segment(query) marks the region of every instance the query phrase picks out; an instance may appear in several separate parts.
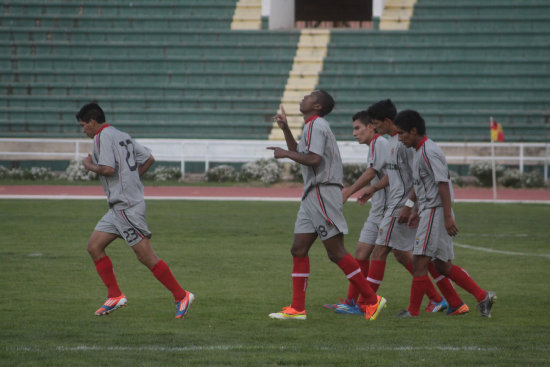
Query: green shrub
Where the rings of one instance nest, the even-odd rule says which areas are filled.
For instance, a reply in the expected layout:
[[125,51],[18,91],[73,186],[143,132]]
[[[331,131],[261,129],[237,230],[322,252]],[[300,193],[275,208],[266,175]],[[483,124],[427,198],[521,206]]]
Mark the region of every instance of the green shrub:
[[230,181],[228,182],[237,181],[238,175],[234,167],[227,165],[221,165],[216,167],[215,167],[208,170],[205,175],[205,181],[212,182],[225,182]]
[[365,164],[344,164],[343,167],[343,177],[344,183],[350,185],[354,183],[365,171],[367,169],[367,165]]
[[[476,161],[471,165],[469,170],[470,174],[478,179],[482,186],[488,187],[492,185],[492,165],[491,161]],[[496,178],[501,177],[505,169],[503,165],[496,164],[495,168]]]
[[499,181],[502,185],[506,187],[519,188],[522,186],[522,176],[521,172],[517,169],[507,169],[503,174]]
[[260,181],[266,184],[271,184],[279,181],[283,174],[283,165],[274,159],[261,159],[256,161],[247,163],[242,166],[241,171],[239,175],[239,181],[247,182],[254,181]]

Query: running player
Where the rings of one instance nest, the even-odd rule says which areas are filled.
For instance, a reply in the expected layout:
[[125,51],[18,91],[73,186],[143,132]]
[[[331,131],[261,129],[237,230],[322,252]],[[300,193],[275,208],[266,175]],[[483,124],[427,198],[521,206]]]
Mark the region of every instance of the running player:
[[[380,223],[378,235],[372,256],[367,279],[372,289],[377,291],[383,279],[386,265],[386,260],[389,253],[393,252],[395,257],[412,275],[413,271],[412,258],[412,251],[414,243],[415,228],[409,228],[407,223],[411,212],[411,202],[407,200],[413,187],[411,166],[412,166],[413,151],[408,149],[399,142],[396,128],[393,121],[397,113],[395,106],[389,98],[378,102],[370,106],[367,111],[367,115],[372,121],[378,133],[390,135],[388,142],[388,149],[385,155],[387,176],[360,192],[358,200],[362,204],[376,192],[389,184],[389,193],[387,197],[387,209]],[[426,308],[426,312],[436,312],[447,308],[447,303],[435,289],[430,281],[427,294],[430,301]],[[451,293],[452,285],[448,284],[451,288],[447,291]]]
[[144,199],[144,190],[140,177],[150,168],[154,161],[151,151],[134,140],[127,134],[106,123],[104,112],[98,104],[91,103],[83,106],[76,116],[84,133],[93,140],[93,155],[89,155],[83,160],[84,168],[99,175],[109,204],[109,210],[97,224],[88,242],[87,250],[95,264],[98,273],[108,290],[107,300],[94,314],[98,316],[106,315],[127,304],[127,299],[118,286],[111,261],[105,251],[108,245],[121,236],[134,251],[139,261],[143,263],[163,285],[171,291],[176,303],[176,318],[184,318],[195,296],[181,287],[176,280],[167,264],[155,254],[150,242],[151,234],[145,220],[146,207]]
[[[385,155],[387,150],[388,142],[384,137],[377,133],[371,120],[368,116],[366,111],[359,111],[352,117],[353,125],[353,135],[359,144],[364,144],[368,146],[369,150],[367,162],[367,170],[350,186],[342,189],[343,201],[345,203],[349,197],[370,183],[373,184],[379,181],[385,174]],[[360,234],[355,253],[355,259],[360,266],[363,275],[366,279],[369,267],[370,256],[374,248],[380,222],[384,215],[386,207],[386,200],[387,188],[376,192],[371,199],[371,207],[368,217]],[[333,309],[338,313],[355,314],[361,314],[362,312],[358,306],[359,290],[350,282],[346,299],[339,304],[328,304],[323,306]]]
[[430,139],[426,135],[425,122],[419,113],[413,110],[406,110],[399,113],[395,119],[399,140],[407,147],[415,149],[413,168],[414,189],[417,200],[416,209],[409,219],[409,225],[418,226],[413,254],[414,274],[411,291],[409,308],[400,313],[400,317],[419,316],[418,312],[422,298],[426,290],[429,279],[427,275],[429,264],[433,261],[438,272],[448,277],[461,287],[473,295],[478,302],[478,306],[483,317],[490,317],[493,304],[496,300],[496,296],[494,292],[481,289],[465,270],[451,263],[454,257],[452,237],[458,233],[452,209],[453,193],[448,167],[443,151]]
[[291,305],[283,308],[280,312],[272,313],[269,318],[306,320],[305,302],[306,288],[310,269],[308,253],[315,240],[320,237],[326,249],[329,258],[341,268],[346,276],[359,290],[364,299],[362,306],[366,319],[375,320],[386,303],[384,298],[377,295],[369,286],[362,274],[360,267],[352,256],[348,254],[344,246],[344,235],[347,231],[347,224],[343,214],[342,189],[343,167],[337,143],[328,123],[323,117],[332,111],[334,104],[333,98],[326,91],[316,90],[305,96],[300,104],[300,111],[303,115],[305,123],[302,135],[298,144],[294,138],[288,124],[284,108],[274,118],[284,134],[288,150],[277,147],[267,147],[273,151],[275,159],[288,158],[301,164],[304,183],[304,190],[294,229],[294,239],[291,251],[293,258],[292,278],[293,282],[293,293]]

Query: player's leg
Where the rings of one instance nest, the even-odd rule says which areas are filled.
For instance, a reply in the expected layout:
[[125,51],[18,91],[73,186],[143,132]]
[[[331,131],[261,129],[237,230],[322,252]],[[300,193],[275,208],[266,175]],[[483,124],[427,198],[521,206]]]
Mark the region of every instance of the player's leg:
[[306,320],[305,301],[307,285],[310,269],[308,254],[309,250],[317,238],[317,233],[295,233],[293,243],[291,249],[291,254],[293,258],[292,281],[293,288],[292,293],[292,301],[290,306],[284,307],[281,311],[269,314],[269,317],[277,319],[291,319]]
[[106,301],[95,313],[96,316],[106,315],[127,304],[127,300],[119,288],[116,277],[114,273],[113,265],[105,250],[108,245],[118,237],[116,234],[94,230],[88,242],[87,250],[93,260],[98,274],[106,287],[108,292]]
[[[365,279],[367,278],[369,269],[370,257],[374,249],[375,245],[361,242],[358,242],[355,253],[355,258],[361,269],[361,271]],[[356,305],[359,295],[359,290],[350,282],[347,296],[347,300],[351,301]]]
[[490,317],[493,303],[496,301],[496,296],[494,292],[488,291],[481,288],[469,275],[463,268],[453,264],[451,260],[445,262],[438,259],[436,259],[434,263],[437,270],[443,275],[448,277],[461,287],[473,295],[476,299],[482,316],[486,317]]
[[156,254],[151,245],[149,237],[146,237],[131,247],[140,262],[148,268],[159,282],[165,286],[173,295],[176,306],[176,318],[183,318],[187,313],[187,311],[194,299],[194,294],[183,289],[175,278],[168,265]]
[[367,278],[370,287],[376,292],[380,286],[383,280],[385,271],[387,256],[391,252],[391,248],[383,245],[376,245],[372,253]]

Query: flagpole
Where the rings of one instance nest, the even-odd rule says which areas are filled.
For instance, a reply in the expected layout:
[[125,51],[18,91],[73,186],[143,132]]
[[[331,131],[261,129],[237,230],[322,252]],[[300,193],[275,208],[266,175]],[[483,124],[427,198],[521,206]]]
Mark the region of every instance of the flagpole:
[[[497,198],[496,174],[495,154],[494,141],[492,138],[491,130],[491,128],[490,131],[491,151],[492,175],[492,185],[493,197],[493,201],[496,202]],[[494,126],[493,125],[493,119],[491,115],[490,120],[490,127]]]

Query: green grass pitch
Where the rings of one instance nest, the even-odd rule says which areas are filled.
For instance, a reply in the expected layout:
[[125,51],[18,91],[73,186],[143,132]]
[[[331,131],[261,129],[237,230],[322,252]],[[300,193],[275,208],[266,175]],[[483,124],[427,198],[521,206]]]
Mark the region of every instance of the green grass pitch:
[[[394,316],[408,305],[411,276],[390,257],[380,293],[388,299],[388,306],[375,322],[367,322],[360,317],[338,315],[321,307],[325,303],[332,303],[346,294],[347,281],[338,267],[330,262],[321,243],[316,243],[310,252],[311,272],[306,303],[308,317],[307,321],[271,320],[266,316],[291,302],[291,257],[289,251],[298,202],[148,201],[148,215],[154,249],[167,262],[183,287],[195,293],[196,299],[186,320],[175,320],[172,296],[136,258],[122,240],[115,241],[108,249],[121,287],[129,299],[129,306],[103,318],[92,314],[103,302],[106,292],[86,251],[87,238],[107,207],[105,200],[82,201],[70,200],[0,200],[0,219],[2,234],[0,245],[0,365],[7,366],[341,366],[547,366],[550,360],[550,243],[548,227],[550,205],[457,203],[454,207],[460,232],[455,241],[455,263],[465,268],[482,287],[497,292],[498,300],[491,319],[480,318],[474,297],[458,289],[473,312],[461,317],[422,313],[419,319],[398,319]],[[349,202],[344,209],[351,232],[346,237],[346,247],[352,254],[368,209]]]

